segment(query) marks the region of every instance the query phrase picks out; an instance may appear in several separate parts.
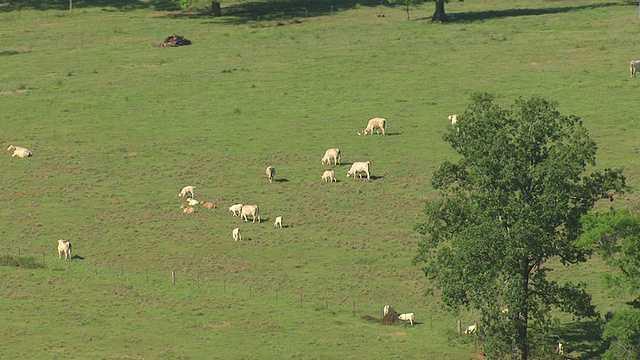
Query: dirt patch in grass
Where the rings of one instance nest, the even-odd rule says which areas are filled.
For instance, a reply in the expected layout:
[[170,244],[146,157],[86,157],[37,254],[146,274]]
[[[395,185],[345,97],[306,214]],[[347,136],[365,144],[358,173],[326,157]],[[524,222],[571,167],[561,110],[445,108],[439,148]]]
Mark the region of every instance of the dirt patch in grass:
[[17,90],[13,91],[0,91],[0,95],[22,95],[28,93],[28,90]]

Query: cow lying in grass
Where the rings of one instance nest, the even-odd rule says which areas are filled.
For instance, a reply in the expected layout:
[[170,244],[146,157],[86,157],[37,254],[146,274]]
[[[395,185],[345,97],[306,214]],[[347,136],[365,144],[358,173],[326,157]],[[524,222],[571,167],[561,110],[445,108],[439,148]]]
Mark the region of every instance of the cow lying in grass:
[[30,157],[34,154],[31,151],[23,147],[19,147],[12,145],[10,145],[7,149],[7,151],[13,151],[12,157],[16,156],[20,158]]

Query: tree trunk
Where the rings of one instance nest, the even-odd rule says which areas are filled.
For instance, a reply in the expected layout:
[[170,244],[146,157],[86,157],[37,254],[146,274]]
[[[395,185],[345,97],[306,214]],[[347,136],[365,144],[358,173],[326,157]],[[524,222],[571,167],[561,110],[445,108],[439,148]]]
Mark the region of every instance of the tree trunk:
[[221,7],[221,3],[217,1],[214,1],[212,0],[211,5],[211,10],[213,15],[216,16],[222,16]]
[[530,272],[528,262],[522,261],[521,268],[522,272],[519,287],[520,287],[518,299],[518,316],[516,320],[515,337],[515,353],[514,359],[521,360],[528,360],[528,344],[527,340],[528,332],[528,304],[527,306],[529,292],[528,285]]
[[446,21],[447,17],[445,11],[445,0],[436,0],[435,2],[436,8],[435,12],[432,17],[431,21],[434,22],[442,22]]

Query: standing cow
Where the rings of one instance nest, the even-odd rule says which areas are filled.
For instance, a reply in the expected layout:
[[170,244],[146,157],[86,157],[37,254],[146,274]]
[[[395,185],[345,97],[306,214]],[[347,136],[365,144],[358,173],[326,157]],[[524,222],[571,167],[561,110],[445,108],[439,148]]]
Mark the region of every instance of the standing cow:
[[245,205],[242,207],[241,214],[241,218],[246,222],[248,222],[248,216],[252,216],[252,222],[261,222],[259,213],[259,209],[257,205]]
[[365,135],[369,134],[373,135],[374,128],[375,129],[377,134],[379,128],[382,132],[383,137],[386,133],[387,124],[387,120],[384,118],[373,118],[368,121],[367,127],[364,129],[363,134]]
[[341,162],[341,151],[336,148],[326,149],[324,156],[321,161],[321,164],[324,165],[326,164],[331,165],[331,159],[335,160],[334,161],[334,165],[336,165]]
[[62,258],[63,253],[64,254],[65,260],[71,260],[72,248],[72,246],[70,242],[59,238],[58,243],[58,249],[57,247],[59,260],[63,259]]
[[359,178],[362,178],[362,173],[366,173],[367,177],[367,180],[370,180],[370,162],[366,161],[368,162],[357,162],[353,163],[351,167],[347,173],[347,177],[353,176],[354,180],[357,174]]
[[637,73],[640,68],[640,60],[632,60],[629,67],[630,77],[633,78],[635,77]]
[[275,174],[275,168],[271,166],[268,166],[266,169],[266,174],[268,178],[270,183],[273,181]]

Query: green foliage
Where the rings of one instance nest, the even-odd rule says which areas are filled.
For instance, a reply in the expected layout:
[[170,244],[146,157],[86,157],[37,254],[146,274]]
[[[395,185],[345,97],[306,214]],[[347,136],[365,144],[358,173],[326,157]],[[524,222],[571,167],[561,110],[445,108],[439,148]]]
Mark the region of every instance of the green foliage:
[[575,242],[580,246],[591,251],[597,251],[608,264],[620,270],[616,273],[605,274],[606,283],[610,289],[626,291],[631,294],[637,293],[640,286],[640,217],[634,216],[627,210],[612,210],[608,212],[587,215],[582,219],[584,234]]
[[197,0],[171,0],[178,3],[179,3],[182,10],[185,10],[189,8],[193,5],[199,1]]
[[610,341],[610,348],[603,354],[602,359],[607,360],[634,360],[640,358],[640,311],[636,310],[618,312],[611,321],[604,326],[603,339]]
[[[597,251],[608,264],[618,269],[618,272],[605,274],[605,284],[616,293],[625,292],[637,295],[640,284],[640,217],[632,215],[629,211],[613,210],[607,212],[588,215],[582,218],[584,233],[575,243],[590,251]],[[603,355],[604,360],[635,359],[640,358],[640,310],[634,309],[618,312],[610,322],[606,324],[602,335],[603,339],[609,341],[609,347]],[[637,306],[638,298],[630,304]]]
[[626,187],[625,179],[620,170],[607,169],[582,176],[588,165],[595,165],[596,146],[579,117],[562,115],[556,110],[557,104],[540,98],[518,99],[511,110],[504,109],[495,103],[495,95],[476,92],[467,111],[458,118],[458,123],[445,134],[444,138],[461,157],[457,162],[444,161],[433,174],[433,186],[441,191],[442,199],[431,201],[426,206],[427,221],[415,227],[424,237],[414,262],[421,265],[427,277],[441,289],[443,302],[453,309],[463,306],[481,310],[485,324],[485,351],[493,357],[501,357],[516,348],[516,358],[525,359],[536,338],[543,339],[550,328],[550,311],[553,307],[580,317],[595,316],[595,310],[583,284],[560,284],[546,276],[550,269],[543,266],[549,259],[557,257],[566,265],[586,261],[587,251],[572,244],[580,233],[580,217],[588,212],[600,198],[613,191],[623,191]]

